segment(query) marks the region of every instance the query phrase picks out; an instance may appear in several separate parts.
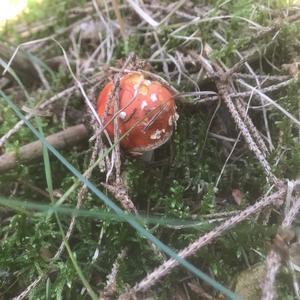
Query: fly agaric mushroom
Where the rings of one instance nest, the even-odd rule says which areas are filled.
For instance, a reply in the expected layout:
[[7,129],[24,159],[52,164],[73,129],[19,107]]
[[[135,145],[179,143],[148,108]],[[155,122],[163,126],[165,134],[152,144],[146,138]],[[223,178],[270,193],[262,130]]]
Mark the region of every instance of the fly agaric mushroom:
[[97,108],[98,114],[111,138],[114,136],[114,118],[118,117],[119,134],[121,139],[120,143],[122,147],[129,152],[136,154],[141,154],[147,151],[153,150],[165,143],[172,135],[174,124],[176,123],[178,116],[176,112],[176,106],[171,91],[166,87],[157,81],[147,80],[141,72],[131,72],[121,77],[120,81],[119,104],[119,111],[114,113],[114,99],[109,99],[113,89],[113,82],[107,83],[99,95]]

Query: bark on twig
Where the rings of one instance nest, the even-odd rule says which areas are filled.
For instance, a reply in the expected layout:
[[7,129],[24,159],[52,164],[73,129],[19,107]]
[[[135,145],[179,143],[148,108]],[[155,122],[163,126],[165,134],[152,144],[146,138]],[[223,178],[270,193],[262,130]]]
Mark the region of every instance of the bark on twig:
[[[177,254],[182,258],[186,258],[193,255],[203,247],[210,243],[214,240],[239,223],[245,220],[252,215],[258,212],[264,208],[272,204],[282,201],[286,193],[286,186],[282,187],[276,192],[269,196],[264,198],[260,201],[242,211],[238,214],[232,217],[216,228],[208,233],[200,237],[195,241],[185,248]],[[130,289],[130,292],[134,294],[138,292],[144,292],[146,291],[174,269],[180,264],[174,258],[170,258],[170,259],[166,261],[151,273],[150,273],[141,281],[137,283],[134,287]]]
[[[0,156],[0,174],[5,172],[16,167],[20,163],[30,162],[31,161],[42,156],[43,150],[43,146],[40,141],[36,141],[23,146],[22,146],[17,153],[13,152],[7,153]],[[82,141],[86,140],[89,136],[87,128],[83,124],[79,124],[68,128],[60,132],[51,135],[47,137],[47,141],[53,146],[57,149],[64,149],[75,145]]]
[[112,267],[111,273],[107,276],[107,280],[106,285],[103,290],[103,300],[109,300],[114,299],[115,294],[117,291],[117,276],[119,271],[120,263],[125,257],[126,255],[126,249],[122,249],[122,250],[118,255]]
[[11,299],[13,300],[21,300],[25,299],[30,292],[43,280],[45,279],[45,276],[43,274],[41,275],[28,286],[22,293],[17,296],[13,298]]
[[[76,221],[76,214],[74,214],[69,225],[67,232],[59,248],[53,258],[55,259],[59,258],[62,254],[65,248],[66,242],[69,241],[74,229]],[[93,151],[90,160],[89,166],[85,174],[85,178],[90,179],[93,170],[92,167],[97,159],[98,149],[99,140],[97,139],[93,147]],[[86,185],[82,185],[82,186],[79,191],[77,197],[76,209],[79,210],[86,195],[88,191],[88,189]]]
[[[248,145],[250,150],[254,153],[261,164],[265,172],[270,183],[277,185],[281,184],[280,182],[272,171],[271,167],[266,158],[264,154],[259,147],[256,142],[251,133],[257,130],[250,119],[245,123],[238,110],[236,106],[232,101],[230,95],[232,91],[228,77],[231,73],[231,69],[226,72],[224,72],[221,66],[217,63],[210,63],[204,56],[194,53],[192,50],[190,53],[193,58],[199,61],[205,70],[209,78],[213,79],[217,88],[219,96],[226,105],[234,121],[241,132]],[[248,125],[253,125],[253,127],[250,131]],[[244,111],[243,116],[248,116]],[[256,136],[259,136],[258,132]]]
[[296,196],[293,196],[293,191],[297,189],[297,185],[299,187],[300,181],[290,182],[289,181],[287,194],[285,202],[286,206],[285,213],[285,217],[280,228],[278,230],[277,234],[274,239],[272,247],[268,254],[266,261],[266,273],[264,279],[262,283],[262,300],[273,300],[277,299],[276,282],[276,277],[279,271],[282,264],[289,262],[289,250],[291,243],[294,237],[289,230],[291,226],[296,219],[297,215],[300,210],[300,198]]

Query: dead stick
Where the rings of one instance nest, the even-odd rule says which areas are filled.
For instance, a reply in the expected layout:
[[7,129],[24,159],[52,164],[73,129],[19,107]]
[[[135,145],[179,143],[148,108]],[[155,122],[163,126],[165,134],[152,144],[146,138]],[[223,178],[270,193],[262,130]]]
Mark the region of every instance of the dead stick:
[[[185,258],[189,257],[193,255],[199,250],[203,247],[210,243],[217,238],[233,227],[245,220],[252,215],[273,204],[279,203],[284,197],[286,193],[286,186],[282,186],[278,191],[266,197],[245,209],[238,214],[232,217],[216,228],[200,237],[195,241],[179,252],[178,254],[181,258]],[[129,293],[134,294],[138,292],[144,292],[165,276],[167,274],[171,272],[179,263],[176,259],[172,258],[166,261],[151,273],[150,273],[142,280],[136,284],[133,288],[129,289]]]
[[[0,157],[0,174],[5,172],[15,167],[20,163],[29,162],[33,160],[42,156],[43,149],[43,145],[39,140],[34,142],[30,143],[23,146],[16,152],[12,152],[4,154]],[[70,127],[60,132],[51,135],[46,138],[49,143],[57,149],[64,149],[75,145],[82,141],[86,140],[89,136],[87,128],[82,124]]]

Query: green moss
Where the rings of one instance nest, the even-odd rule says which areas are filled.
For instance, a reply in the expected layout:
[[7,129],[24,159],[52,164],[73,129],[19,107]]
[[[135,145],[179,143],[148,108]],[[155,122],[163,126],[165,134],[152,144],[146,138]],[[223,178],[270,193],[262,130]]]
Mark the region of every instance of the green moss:
[[[122,156],[122,170],[128,186],[131,199],[142,214],[182,220],[196,218],[200,223],[194,227],[168,227],[157,224],[148,225],[149,230],[165,243],[178,251],[219,224],[218,222],[208,224],[201,216],[213,213],[241,209],[252,203],[269,188],[263,169],[244,141],[239,142],[223,173],[217,189],[216,182],[233,144],[211,136],[208,132],[221,133],[234,140],[238,134],[229,114],[224,113],[227,107],[222,107],[208,129],[216,105],[187,105],[178,103],[179,121],[171,141],[154,152],[154,162],[147,163],[129,156]],[[37,213],[15,212],[9,209],[1,219],[0,240],[1,253],[0,262],[0,290],[6,291],[5,297],[12,297],[26,288],[40,273],[47,272],[47,279],[31,295],[31,299],[80,299],[82,285],[75,270],[66,253],[49,267],[49,261],[61,242],[61,236],[54,218],[47,218]],[[96,291],[102,289],[115,260],[122,249],[127,249],[128,256],[121,263],[117,281],[118,292],[122,292],[127,284],[133,285],[159,264],[159,259],[153,254],[150,244],[127,224],[89,218],[77,218],[75,230],[69,242],[78,263],[87,279]],[[239,2],[229,1],[205,1],[213,6],[207,17],[210,21],[190,25],[177,34],[188,37],[198,30],[196,37],[200,38],[213,49],[210,59],[221,59],[228,67],[236,62],[235,51],[251,47],[255,30],[249,30],[249,22],[256,22],[263,26],[272,25],[270,15],[263,9],[264,1],[243,0]],[[271,215],[268,227],[264,225],[259,220],[243,222],[213,243],[203,248],[190,261],[229,287],[232,283],[232,278],[241,271],[261,261],[257,253],[266,254],[280,221],[278,215]],[[299,176],[300,164],[299,128],[280,112],[274,109],[267,111],[272,139],[275,149],[268,158],[277,177],[294,179]],[[51,13],[58,21],[31,38],[52,34],[70,24],[71,20],[65,17],[65,12],[74,5],[83,5],[87,1],[48,1],[39,5],[33,1],[29,3],[31,13],[24,17],[28,24],[40,19],[47,19]],[[263,54],[278,67],[299,58],[299,24],[286,24],[273,41],[274,49]],[[43,161],[38,161],[29,165],[25,165],[0,176],[0,192],[8,197],[15,189],[16,178],[31,184],[42,191],[46,191]],[[139,35],[129,36],[127,45],[119,36],[115,41],[116,46],[111,65],[126,57],[128,52],[133,51],[142,59],[148,59],[153,53],[154,37],[141,31]],[[170,35],[180,24],[173,24],[174,16],[156,32],[161,44],[166,43],[164,50],[173,55],[178,51],[186,53],[191,50],[199,51],[201,44],[197,41],[184,42]],[[52,88],[50,92],[30,91],[34,105],[70,85],[72,77],[62,69],[54,73],[45,73]],[[296,117],[299,115],[300,79],[296,80],[287,90],[272,94],[272,98]],[[57,160],[51,156],[51,166],[54,173],[53,184],[56,192],[64,192],[76,181]],[[171,299],[183,270],[173,272],[165,278],[162,285],[152,291],[153,296],[159,299]],[[66,151],[62,154],[78,169],[85,170],[87,165],[83,156],[90,153],[85,144],[72,152]],[[6,143],[6,150],[16,150],[22,145],[35,139],[30,131],[24,127]],[[0,128],[0,135],[6,133],[18,120],[12,111],[0,102],[1,115],[5,116]],[[19,185],[16,194],[32,201],[48,203],[49,199],[25,186]],[[42,125],[46,135],[61,130],[60,120],[53,118],[42,118]],[[83,200],[82,209],[106,208],[90,191]],[[286,277],[280,277],[280,292],[283,300],[289,297],[290,280]],[[194,91],[194,86],[184,78],[179,86],[176,82],[170,82],[181,92]],[[263,61],[262,66],[253,65],[253,70],[273,74],[279,73]],[[250,115],[260,131],[265,135],[260,113],[250,111]],[[232,199],[233,188],[244,192],[243,203],[239,206]],[[101,182],[105,181],[105,174],[95,169],[92,179],[102,190]],[[79,187],[68,198],[64,204],[71,208],[76,205]],[[53,47],[42,52],[42,57],[61,55],[58,49]],[[191,63],[186,72],[192,77],[199,71],[199,65]],[[76,97],[71,100],[73,108],[83,109],[81,98]],[[256,42],[258,47],[267,45],[272,39],[272,34]],[[214,29],[227,39],[228,44],[224,45],[214,37]],[[272,1],[267,3],[272,8],[280,9],[285,1]],[[62,225],[66,232],[70,221],[70,216],[62,216]],[[212,18],[221,14],[233,16],[223,21]],[[158,63],[153,66],[156,71],[162,73],[162,65]],[[206,86],[206,80],[200,90],[215,89],[212,85]],[[172,80],[176,80],[173,75],[173,67],[170,62],[170,72]],[[99,252],[98,258],[92,259],[97,248]],[[17,44],[23,38],[14,36]],[[208,290],[213,296],[218,296],[213,290]],[[69,41],[61,38],[68,48]]]
[[[279,133],[276,138],[277,142],[277,147],[274,156],[278,160],[275,169],[278,175],[279,176],[289,178],[291,179],[299,176],[300,164],[300,148],[299,137],[297,134],[298,129],[296,124],[293,123],[288,117],[284,116],[278,111],[273,110],[271,116],[274,121],[274,132]],[[300,111],[299,102],[300,92],[299,88],[300,78],[297,78],[293,84],[291,84],[286,95],[280,98],[279,104],[285,109],[293,115],[298,116]]]

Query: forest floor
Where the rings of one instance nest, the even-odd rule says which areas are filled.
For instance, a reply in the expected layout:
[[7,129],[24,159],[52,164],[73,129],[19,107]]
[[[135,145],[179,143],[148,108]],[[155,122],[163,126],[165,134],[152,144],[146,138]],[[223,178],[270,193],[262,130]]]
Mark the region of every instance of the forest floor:
[[[166,1],[149,1],[45,0],[29,2],[29,7],[18,20],[7,23],[0,33],[0,192],[0,299],[277,299],[300,299],[300,235],[298,214],[300,207],[300,74],[300,7],[297,1]],[[107,82],[113,81],[112,100],[118,108],[120,77],[136,71],[150,81],[159,82],[172,91],[179,118],[169,141],[154,151],[150,160],[127,152],[120,145],[122,137],[108,135],[96,111],[98,94]]]

